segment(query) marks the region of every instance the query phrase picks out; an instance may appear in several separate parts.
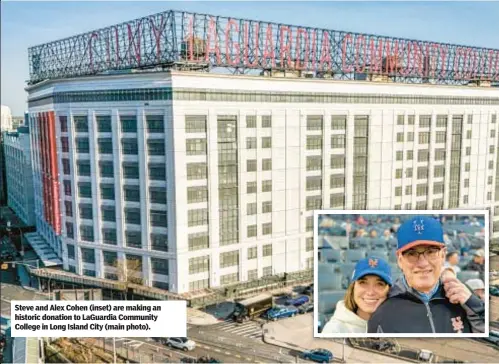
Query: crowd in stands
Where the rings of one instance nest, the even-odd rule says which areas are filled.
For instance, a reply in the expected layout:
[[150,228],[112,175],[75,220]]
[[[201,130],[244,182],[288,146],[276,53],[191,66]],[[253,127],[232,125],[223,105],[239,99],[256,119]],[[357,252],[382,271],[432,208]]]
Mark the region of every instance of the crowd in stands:
[[[356,262],[368,256],[375,256],[386,260],[390,265],[394,281],[403,274],[398,267],[396,254],[397,246],[396,232],[402,223],[415,215],[394,215],[319,215],[318,233],[319,237],[319,264],[318,269],[319,303],[319,312],[322,317],[319,321],[323,322],[332,315],[336,302],[342,298],[349,284]],[[444,238],[447,250],[446,265],[454,270],[460,280],[478,293],[484,292],[484,271],[485,257],[484,220],[475,216],[433,216],[441,221],[445,233]]]

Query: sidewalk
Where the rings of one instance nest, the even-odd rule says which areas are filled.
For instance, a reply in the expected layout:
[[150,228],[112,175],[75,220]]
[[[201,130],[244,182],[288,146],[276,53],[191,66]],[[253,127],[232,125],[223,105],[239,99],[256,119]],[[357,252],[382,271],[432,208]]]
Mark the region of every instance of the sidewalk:
[[[350,347],[346,344],[341,343],[342,339],[313,338],[313,315],[301,315],[296,317],[274,322],[267,323],[263,325],[263,339],[266,343],[294,350],[302,351],[319,348],[329,349],[334,355],[334,358],[341,362],[343,358],[345,363],[404,363],[408,362],[401,359],[374,353],[374,352],[357,349]],[[332,340],[339,340],[339,342]]]
[[219,320],[213,316],[200,310],[187,307],[187,324],[202,326],[215,324],[219,322]]

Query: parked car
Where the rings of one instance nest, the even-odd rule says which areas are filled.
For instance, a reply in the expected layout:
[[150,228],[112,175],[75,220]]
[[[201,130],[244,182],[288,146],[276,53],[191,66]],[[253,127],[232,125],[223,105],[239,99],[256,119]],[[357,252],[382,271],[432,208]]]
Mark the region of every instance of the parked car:
[[196,346],[195,342],[185,337],[169,337],[171,338],[167,338],[166,343],[167,346],[177,348],[185,351],[192,350],[196,347]]
[[302,293],[309,296],[313,296],[314,292],[314,285],[313,283],[311,284],[304,289]]
[[310,360],[317,362],[324,363],[328,363],[332,362],[333,358],[333,354],[328,350],[324,349],[312,349],[314,350],[309,350],[302,353],[302,357],[305,359]]
[[312,302],[309,302],[304,304],[298,308],[300,314],[304,314],[310,312],[312,312],[314,310],[314,306]]
[[483,338],[487,341],[496,345],[499,346],[499,331],[490,330],[489,335],[489,337],[488,337]]
[[497,296],[499,296],[499,287],[495,286],[491,286],[490,285],[489,290],[490,295]]
[[201,356],[203,357],[199,357],[197,360],[198,363],[222,363],[221,361],[212,357],[208,356]]
[[285,304],[289,306],[300,306],[308,302],[309,302],[310,298],[307,296],[305,295],[294,298],[290,298],[286,300]]
[[277,306],[273,308],[272,308],[265,312],[264,317],[270,320],[276,321],[278,319],[288,317],[293,317],[298,313],[298,309],[296,307],[290,306]]

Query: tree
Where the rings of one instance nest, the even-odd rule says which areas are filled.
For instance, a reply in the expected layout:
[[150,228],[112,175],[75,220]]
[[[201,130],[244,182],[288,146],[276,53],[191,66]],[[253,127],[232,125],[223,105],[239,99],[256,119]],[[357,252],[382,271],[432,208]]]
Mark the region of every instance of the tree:
[[122,290],[126,292],[125,299],[128,295],[129,287],[130,284],[143,284],[142,273],[142,263],[141,259],[128,257],[124,260],[115,260],[113,265],[116,269],[117,279],[118,277],[119,284],[121,284]]

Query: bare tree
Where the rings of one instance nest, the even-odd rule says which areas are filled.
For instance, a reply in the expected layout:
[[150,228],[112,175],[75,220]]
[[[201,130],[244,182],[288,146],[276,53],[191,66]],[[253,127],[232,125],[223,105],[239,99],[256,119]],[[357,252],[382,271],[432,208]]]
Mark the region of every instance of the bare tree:
[[128,294],[130,284],[143,284],[142,273],[142,264],[141,260],[127,257],[125,260],[116,260],[113,266],[116,268],[116,272],[119,283],[121,286],[123,291],[125,291],[125,300]]

